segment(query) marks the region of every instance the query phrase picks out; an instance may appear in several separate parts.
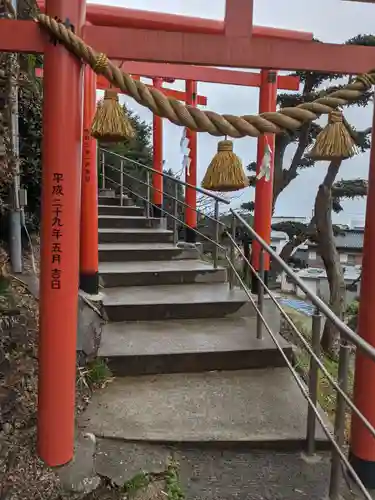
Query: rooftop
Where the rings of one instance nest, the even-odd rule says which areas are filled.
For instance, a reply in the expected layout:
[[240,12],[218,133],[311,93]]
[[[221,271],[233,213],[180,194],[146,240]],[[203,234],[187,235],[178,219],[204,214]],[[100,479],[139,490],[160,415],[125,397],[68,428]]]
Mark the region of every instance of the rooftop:
[[[362,250],[363,246],[364,230],[362,229],[346,229],[340,234],[336,235],[335,239],[336,247],[339,249],[353,249]],[[316,244],[311,242],[308,246],[316,246]]]
[[[297,274],[300,278],[307,279],[326,279],[327,277],[325,269],[319,268],[308,268],[300,270]],[[348,281],[352,281],[356,279],[360,276],[361,270],[361,266],[343,266],[344,274],[344,280]]]

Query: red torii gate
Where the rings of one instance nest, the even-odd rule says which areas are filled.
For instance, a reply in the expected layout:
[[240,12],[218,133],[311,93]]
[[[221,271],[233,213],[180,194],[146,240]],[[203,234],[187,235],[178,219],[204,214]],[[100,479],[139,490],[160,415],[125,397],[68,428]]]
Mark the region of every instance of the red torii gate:
[[[228,70],[195,66],[187,66],[172,64],[163,64],[115,61],[118,66],[133,75],[133,79],[139,79],[141,74],[153,79],[154,85],[166,95],[186,102],[192,105],[207,105],[207,98],[197,95],[197,80],[212,83],[223,83],[260,88],[259,101],[259,112],[276,111],[277,89],[288,90],[299,90],[299,78],[295,76],[281,75],[263,70],[259,73]],[[97,190],[94,173],[96,169],[95,140],[90,138],[89,129],[95,108],[95,94],[92,81],[89,68],[85,74],[84,137],[85,143],[83,161],[86,166],[82,176],[81,225],[80,277],[80,287],[88,293],[97,294],[99,285],[98,274],[97,235],[97,204],[95,194]],[[272,202],[272,183],[261,179],[256,185],[256,204],[263,207],[255,213],[255,228],[270,243],[270,225]],[[196,193],[194,189],[187,188],[185,217],[187,226],[185,232],[186,241],[195,243],[197,218],[196,205]],[[154,114],[153,121],[153,142],[154,148],[153,169],[162,172],[163,167],[162,119]],[[190,169],[186,169],[185,181],[192,186],[197,184],[197,149],[196,132],[188,130],[188,135],[190,150]],[[156,216],[162,216],[163,190],[162,176],[153,173],[153,204]],[[186,81],[186,93],[162,87],[162,74],[167,74],[167,80],[182,79]],[[257,162],[259,168],[264,154],[265,138],[261,137],[258,141]],[[100,74],[96,81],[96,89],[108,89],[111,84]],[[259,260],[260,246],[254,243],[253,262],[255,268],[259,270]],[[293,36],[312,39],[312,33],[299,33]],[[268,254],[265,258],[265,280],[269,269],[269,259]],[[36,76],[42,77],[44,71],[40,67],[36,71]],[[273,137],[269,136],[267,141],[272,143]],[[258,280],[254,280],[254,289]],[[87,106],[91,111],[85,112]],[[114,9],[118,12],[124,9]],[[92,174],[87,174],[90,169]]]
[[[44,52],[44,109],[42,223],[40,326],[39,412],[38,417],[39,438],[38,445],[40,456],[50,465],[60,465],[72,459],[74,429],[75,345],[79,259],[78,255],[79,241],[81,122],[80,118],[82,81],[81,62],[60,45],[54,46],[33,21],[0,20],[0,50],[16,52]],[[252,25],[252,0],[227,0],[225,20],[220,29],[208,28],[205,19],[197,29],[189,28],[180,16],[173,17],[175,23],[157,31],[149,27],[135,28],[119,28],[108,26],[85,26],[85,0],[46,0],[46,13],[52,17],[69,20],[74,26],[75,32],[98,51],[106,53],[111,59],[236,67],[299,70],[356,74],[368,71],[374,51],[372,47],[341,45],[288,40],[257,35]],[[375,249],[375,226],[370,219],[375,210],[375,148],[371,152],[363,262],[359,334],[371,344],[375,345],[373,306],[375,302],[375,267],[371,262]],[[351,459],[357,473],[368,488],[374,488],[375,466],[375,440],[362,423],[354,416],[351,450]],[[358,355],[356,366],[355,403],[370,422],[375,425],[375,402],[367,394],[375,379],[375,364]],[[375,125],[372,138],[375,140]]]

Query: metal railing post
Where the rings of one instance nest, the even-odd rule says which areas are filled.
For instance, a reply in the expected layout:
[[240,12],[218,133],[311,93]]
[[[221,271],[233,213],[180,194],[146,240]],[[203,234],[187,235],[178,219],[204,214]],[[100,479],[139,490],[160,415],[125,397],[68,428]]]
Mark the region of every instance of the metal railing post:
[[219,244],[219,231],[220,227],[219,220],[219,201],[215,200],[214,216],[215,222],[215,238],[214,243],[215,241],[216,245],[214,245],[213,256],[213,261],[215,270],[218,266],[218,250],[219,250],[217,245]]
[[[338,367],[338,384],[343,392],[347,393],[348,389],[348,380],[350,360],[350,346],[346,340],[341,336],[340,343],[340,347]],[[334,436],[337,443],[341,450],[345,442],[345,418],[346,402],[340,393],[337,393],[335,418],[334,431]],[[331,471],[330,475],[329,492],[329,496],[330,500],[340,500],[341,466],[341,457],[333,447],[332,454]]]
[[[263,284],[259,280],[258,289],[258,301],[257,306],[258,308],[257,315],[256,336],[259,340],[263,338],[263,321],[260,314],[263,314],[264,304],[264,289]],[[265,249],[261,248],[259,258],[259,270],[258,275],[261,280],[264,281],[264,250]],[[249,264],[245,263],[247,267],[247,265]]]
[[173,223],[173,239],[174,245],[176,245],[178,241],[178,222],[177,224],[178,218],[178,186],[175,182],[174,189],[174,199],[171,201],[173,202],[172,207],[173,214],[174,218],[172,219]]
[[151,199],[151,192],[150,177],[150,173],[151,172],[147,171],[146,176],[147,189],[146,200],[146,217],[148,218],[150,217]]
[[[230,289],[233,289],[235,284],[235,273],[232,267],[230,265],[229,267],[229,283]],[[230,240],[230,261],[234,267],[235,264],[235,248],[234,244],[232,240]],[[232,216],[231,225],[231,236],[234,241],[235,241],[236,233],[236,219],[233,214]]]
[[104,190],[106,185],[105,180],[105,153],[103,152],[101,156],[101,164],[102,182],[102,189]]
[[123,174],[124,170],[124,162],[122,159],[120,162],[120,205],[123,206],[124,185],[124,178]]
[[[316,416],[314,410],[317,406],[318,382],[319,368],[315,358],[311,356],[310,360],[308,384],[309,394],[310,398],[314,405],[314,407],[309,404],[308,406],[306,440],[306,451],[308,455],[313,455],[316,450],[315,433],[316,435]],[[322,317],[318,308],[316,308],[312,317],[312,335],[311,339],[312,343],[312,350],[318,359],[320,356],[320,343],[321,325]]]

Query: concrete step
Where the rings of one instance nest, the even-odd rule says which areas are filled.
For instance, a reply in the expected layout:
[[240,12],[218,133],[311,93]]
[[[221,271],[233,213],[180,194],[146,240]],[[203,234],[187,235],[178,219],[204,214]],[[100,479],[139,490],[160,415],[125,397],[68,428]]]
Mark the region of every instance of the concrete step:
[[[307,404],[300,390],[288,368],[266,368],[268,369],[153,375],[117,378],[103,390],[95,391],[86,411],[80,418],[79,423],[82,429],[101,437],[135,441],[159,442],[168,444],[179,443],[201,445],[263,448],[284,449],[303,449],[305,445]],[[318,448],[327,448],[330,444],[317,423],[316,435]]]
[[135,216],[113,215],[99,215],[98,220],[98,224],[99,228],[141,228],[159,228],[161,224],[160,218],[148,218],[141,216]]
[[226,283],[215,283],[211,284],[194,284],[170,285],[109,288],[104,290],[103,305],[110,321],[145,321],[178,319],[220,318],[228,316],[247,317],[256,314],[253,307],[244,291],[239,289],[230,290]]
[[123,262],[140,261],[144,262],[149,261],[167,261],[175,259],[195,259],[198,257],[198,253],[196,249],[185,249],[179,248],[170,243],[103,243],[99,245],[99,262]]
[[108,206],[109,205],[114,206],[112,205],[119,206],[120,204],[120,200],[118,197],[112,196],[101,196],[99,193],[98,200],[98,204],[100,205],[104,205]]
[[[256,317],[250,318],[234,318],[160,321],[111,323],[105,325],[102,332],[99,356],[106,359],[113,374],[117,376],[210,371],[215,370],[233,370],[285,366],[285,360],[266,331],[262,340],[256,339]],[[290,360],[292,355],[292,347],[278,335],[278,340]]]
[[109,196],[105,195],[101,195],[99,192],[98,200],[98,204],[100,205],[124,206],[132,206],[134,205],[134,201],[128,196],[124,195],[123,197],[123,201],[122,205],[120,203],[120,198],[117,194]]
[[217,282],[222,283],[226,281],[227,276],[227,272],[225,268],[214,269],[211,264],[198,260],[173,260],[169,261],[150,261],[128,262],[103,262],[99,264],[99,271],[102,283],[105,288],[128,286],[142,286],[167,285],[189,283],[208,283]]
[[114,198],[116,197],[116,193],[115,189],[109,188],[108,189],[104,188],[99,188],[98,193],[99,197],[109,197]]
[[137,216],[144,216],[144,209],[141,207],[133,205],[131,206],[109,205],[99,205],[98,212],[99,216],[105,215],[132,216],[132,217]]
[[173,241],[173,232],[168,230],[155,228],[103,228],[99,228],[99,243],[165,243]]

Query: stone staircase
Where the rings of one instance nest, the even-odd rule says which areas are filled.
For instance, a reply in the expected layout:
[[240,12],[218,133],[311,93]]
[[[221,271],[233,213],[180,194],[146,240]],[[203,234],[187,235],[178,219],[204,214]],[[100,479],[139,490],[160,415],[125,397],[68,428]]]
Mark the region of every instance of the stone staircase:
[[[240,444],[254,447],[303,448],[305,442],[307,405],[285,363],[283,356],[264,328],[262,341],[256,338],[256,313],[245,292],[241,288],[229,289],[226,268],[213,269],[212,265],[200,259],[197,249],[180,248],[173,244],[173,234],[165,228],[162,219],[144,217],[142,208],[129,205],[119,206],[119,198],[99,197],[99,270],[104,293],[103,306],[108,321],[103,327],[99,356],[105,359],[115,377],[115,381],[96,393],[80,421],[81,427],[100,437],[157,443]],[[274,333],[279,331],[280,319],[272,300],[265,298],[264,314]],[[291,346],[278,334],[277,339],[288,359],[292,354]],[[318,424],[317,433],[318,446],[326,447],[327,442]]]

